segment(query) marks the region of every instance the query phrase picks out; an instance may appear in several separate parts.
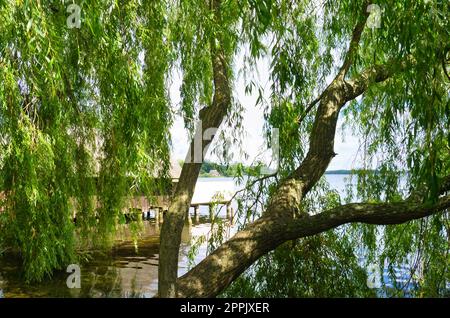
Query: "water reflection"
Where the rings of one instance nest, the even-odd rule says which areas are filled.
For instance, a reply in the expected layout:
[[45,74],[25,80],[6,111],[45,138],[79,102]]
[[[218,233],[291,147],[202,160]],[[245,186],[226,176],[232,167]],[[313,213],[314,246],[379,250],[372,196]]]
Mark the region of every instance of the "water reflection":
[[[132,234],[126,226],[118,233],[116,243],[110,251],[91,251],[91,261],[80,264],[81,272],[81,289],[69,289],[65,283],[70,274],[63,271],[55,272],[52,278],[38,284],[26,285],[23,281],[18,270],[21,266],[20,260],[8,256],[0,258],[0,298],[5,297],[153,297],[157,291],[159,252],[159,241],[160,225],[152,220],[143,222],[144,228],[140,237],[137,241],[132,241]],[[179,267],[179,275],[183,275],[188,269],[189,262],[188,253],[192,242],[202,235],[207,235],[211,228],[208,206],[201,206],[199,212],[199,223],[185,226],[182,233],[182,245],[180,250]],[[234,182],[231,178],[220,178],[210,179],[199,179],[194,196],[201,201],[207,199],[218,191],[226,190],[231,191],[236,189]],[[206,255],[206,244],[201,244],[194,259],[194,263],[201,261]],[[225,218],[226,209],[222,209],[219,218]],[[238,206],[233,205],[234,210]]]
[[[157,291],[159,252],[159,241],[160,225],[152,221],[144,221],[144,229],[141,237],[135,243],[131,238],[131,233],[127,227],[123,228],[117,238],[117,242],[110,251],[92,251],[92,259],[88,262],[81,264],[81,289],[70,289],[65,285],[69,274],[64,271],[56,272],[52,278],[39,284],[31,285],[24,284],[19,272],[20,260],[9,257],[0,258],[0,298],[5,297],[153,297]],[[211,227],[208,207],[201,206],[199,213],[199,223],[185,226],[182,233],[182,245],[180,251],[179,269],[178,274],[182,275],[187,272],[189,265],[188,253],[192,243],[200,236],[208,236]],[[195,190],[204,193],[213,193],[212,189],[220,190],[235,187],[232,179],[216,180],[207,180],[200,180]],[[206,255],[206,243],[199,245],[198,253],[194,256],[194,263],[200,262]],[[226,231],[228,238],[237,229],[226,222],[227,226]],[[218,220],[226,220],[226,210],[222,208]],[[233,203],[233,209],[237,211],[237,206]]]
[[[91,260],[81,265],[81,289],[69,289],[66,285],[66,281],[69,274],[63,271],[56,272],[52,278],[39,284],[31,285],[26,285],[17,270],[20,266],[20,260],[9,257],[3,257],[0,261],[0,297],[93,297],[97,298],[112,297],[153,297],[157,291],[159,251],[159,236],[160,226],[152,221],[144,221],[144,229],[143,234],[137,241],[133,241],[130,234],[126,229],[118,235],[118,240],[110,251],[92,251]],[[182,234],[182,245],[180,251],[179,274],[184,274],[188,269],[188,253],[192,239],[208,233],[210,227],[210,223],[201,223],[196,225],[185,225]],[[199,262],[206,254],[206,246],[202,245],[195,259],[195,263]],[[199,220],[204,222],[208,221],[204,215]]]

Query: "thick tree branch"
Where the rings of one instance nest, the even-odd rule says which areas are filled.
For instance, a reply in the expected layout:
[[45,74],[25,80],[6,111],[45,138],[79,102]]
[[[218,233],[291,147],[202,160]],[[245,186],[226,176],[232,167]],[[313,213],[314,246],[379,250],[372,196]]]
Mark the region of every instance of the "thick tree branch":
[[355,26],[349,46],[343,65],[334,79],[317,100],[312,103],[308,111],[313,107],[315,103],[319,103],[310,137],[309,150],[302,164],[285,180],[279,185],[277,193],[272,197],[266,213],[275,214],[284,217],[298,217],[300,214],[300,204],[302,199],[317,182],[324,173],[334,155],[334,139],[339,112],[345,103],[349,101],[346,90],[347,85],[344,78],[355,58],[363,30],[368,17],[367,4],[364,4],[360,20]]
[[241,231],[206,258],[190,271],[180,278],[178,282],[178,297],[213,297],[217,295],[259,258],[277,247],[284,242],[321,233],[347,223],[363,223],[380,225],[397,224],[424,217],[444,211],[450,208],[450,196],[441,197],[435,204],[414,204],[407,202],[375,204],[365,203],[355,203],[341,206],[313,216],[306,216],[300,219],[290,220],[284,218],[270,217],[262,218]]
[[366,91],[369,86],[375,83],[379,83],[385,81],[393,75],[404,71],[415,64],[415,59],[411,56],[407,56],[400,60],[392,60],[385,64],[381,65],[376,65],[365,70],[350,80],[344,81],[345,85],[346,93],[346,100],[349,101],[354,99],[362,94]]
[[361,37],[366,23],[369,16],[369,13],[367,9],[369,3],[364,4],[362,12],[360,21],[356,25],[353,31],[351,40],[350,42],[348,51],[346,53],[342,67],[341,67],[337,77],[342,80],[344,79],[355,59],[358,50]]
[[[337,79],[343,80],[349,69],[354,61],[359,47],[359,43],[366,23],[369,16],[367,9],[368,4],[366,3],[363,8],[360,20],[355,27],[352,33],[352,37],[350,42],[349,47],[345,55],[344,62],[336,78]],[[321,99],[326,91],[326,90],[321,94],[308,105],[303,113],[298,120],[299,125],[305,118],[312,109]]]
[[298,216],[300,203],[302,199],[316,183],[324,173],[334,155],[334,140],[337,121],[339,113],[342,108],[347,102],[352,100],[365,92],[372,84],[382,82],[414,65],[415,61],[410,55],[401,60],[394,60],[384,65],[377,65],[369,68],[349,80],[342,79],[339,74],[326,89],[322,94],[310,137],[310,148],[304,160],[298,168],[285,180],[281,183],[277,192],[271,199],[269,211],[278,215],[291,217]]

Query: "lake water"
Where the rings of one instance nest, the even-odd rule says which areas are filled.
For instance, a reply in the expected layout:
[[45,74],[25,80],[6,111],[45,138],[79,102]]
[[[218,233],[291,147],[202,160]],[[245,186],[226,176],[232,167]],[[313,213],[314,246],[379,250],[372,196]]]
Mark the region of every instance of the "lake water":
[[[69,289],[66,285],[66,281],[69,274],[64,272],[56,272],[53,277],[40,284],[28,285],[24,284],[18,271],[18,260],[4,258],[0,258],[0,297],[150,297],[155,296],[157,289],[159,240],[160,226],[152,221],[143,221],[144,230],[141,237],[136,241],[131,240],[126,228],[121,231],[113,248],[108,252],[92,251],[92,260],[81,265],[81,289]],[[192,243],[200,236],[208,236],[211,228],[208,206],[201,206],[199,211],[200,219],[198,224],[187,226],[183,229],[182,244],[180,252],[179,275],[185,274],[189,267],[188,253]],[[203,202],[220,191],[224,191],[227,197],[241,188],[235,184],[232,178],[199,178],[192,202]],[[327,180],[332,188],[343,194],[345,190],[345,186],[347,175],[326,175]],[[206,256],[206,245],[202,244],[194,260],[195,264]],[[226,209],[222,208],[218,216],[221,220],[226,218]],[[235,226],[229,226],[229,236],[235,231]],[[236,212],[236,202],[231,205]],[[403,279],[403,274],[398,279]]]

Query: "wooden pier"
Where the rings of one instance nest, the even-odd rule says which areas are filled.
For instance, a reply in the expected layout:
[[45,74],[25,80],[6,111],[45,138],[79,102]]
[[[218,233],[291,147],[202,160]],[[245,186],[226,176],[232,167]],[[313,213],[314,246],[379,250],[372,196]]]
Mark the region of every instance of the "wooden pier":
[[[225,207],[226,215],[226,219],[233,220],[234,212],[230,200],[208,200],[210,201],[198,202],[192,202],[190,206],[193,211],[191,216],[191,209],[188,210],[185,220],[186,224],[198,224],[200,221],[200,206],[207,206],[209,209],[209,218],[212,222],[216,217],[214,213],[214,206],[221,205]],[[141,197],[133,200],[132,204],[126,213],[127,215],[132,211],[139,211],[142,215],[143,220],[149,220],[153,219],[159,224],[163,223],[164,217],[168,210],[168,204],[162,205],[153,205],[149,204],[145,197]]]
[[[126,223],[136,220],[141,217],[146,220],[154,219],[159,224],[163,223],[164,217],[168,210],[170,203],[171,192],[175,187],[181,173],[181,167],[172,160],[170,173],[172,183],[171,190],[167,193],[154,196],[150,200],[145,196],[136,196],[129,198],[127,203],[122,211],[125,217]],[[205,206],[209,207],[209,218],[212,222],[216,216],[214,213],[214,206],[220,205],[222,210],[225,206],[226,218],[233,223],[234,213],[231,203],[232,193],[221,193],[220,198],[222,199],[217,199],[216,193],[204,193],[201,190],[201,195],[194,195],[190,207],[193,208],[188,210],[185,220],[186,224],[198,224],[200,221],[200,207]],[[76,205],[74,200],[71,200],[73,207],[73,219],[76,224]],[[4,193],[0,191],[0,200],[4,200],[6,197]],[[94,199],[98,207],[98,201],[94,194]],[[4,209],[0,205],[0,213]],[[193,212],[191,216],[191,209]]]

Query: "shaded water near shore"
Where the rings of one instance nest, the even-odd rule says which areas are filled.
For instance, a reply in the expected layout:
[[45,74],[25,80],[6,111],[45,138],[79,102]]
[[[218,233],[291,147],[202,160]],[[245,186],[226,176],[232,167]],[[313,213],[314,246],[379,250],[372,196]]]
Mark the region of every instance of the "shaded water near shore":
[[[71,289],[67,287],[66,280],[70,274],[63,271],[54,273],[53,277],[39,284],[28,285],[24,283],[18,270],[20,264],[19,260],[3,257],[0,261],[0,296],[5,297],[151,297],[156,294],[158,278],[159,244],[159,226],[152,221],[144,221],[145,233],[139,240],[118,240],[110,251],[105,252],[97,251],[92,251],[91,260],[80,264],[81,274],[81,289]],[[201,224],[190,227],[185,227],[183,235],[183,244],[180,252],[179,273],[184,274],[188,268],[188,262],[187,253],[189,249],[188,241],[193,234],[197,235],[206,231],[209,226],[208,224]],[[204,257],[204,251],[196,257]]]
[[[138,240],[132,240],[127,228],[120,232],[111,250],[107,251],[91,251],[90,261],[80,264],[81,274],[81,289],[71,289],[67,287],[66,282],[70,274],[63,271],[55,272],[52,278],[46,280],[40,284],[28,285],[24,283],[19,270],[21,266],[20,260],[6,257],[0,257],[0,297],[151,297],[157,293],[159,252],[159,241],[160,225],[152,221],[144,221],[142,234]],[[195,238],[202,236],[208,236],[211,226],[208,207],[200,206],[200,222],[191,226],[186,226],[183,230],[179,261],[179,276],[187,272],[189,265],[188,253]],[[231,178],[200,178],[195,191],[194,200],[202,201],[202,197],[213,195],[215,191],[234,191],[241,188],[236,186]],[[342,195],[344,191],[346,175],[326,175],[331,187],[337,190]],[[196,264],[206,256],[206,244],[201,244],[193,260]],[[399,282],[405,281],[407,268],[398,268],[399,272],[395,280]],[[222,208],[217,218],[224,220],[226,215],[226,209]],[[230,235],[237,229],[232,226],[228,226],[228,235]]]
[[[71,289],[67,287],[66,280],[70,274],[63,271],[55,272],[52,278],[39,284],[29,285],[25,284],[18,269],[21,267],[20,260],[6,257],[0,258],[0,297],[151,297],[156,294],[158,281],[159,237],[160,226],[152,221],[144,221],[144,230],[141,237],[134,242],[129,235],[123,235],[119,237],[110,251],[92,251],[90,261],[80,264],[81,276],[81,289]],[[208,234],[211,228],[208,207],[200,206],[200,224],[194,224],[190,227],[186,226],[183,231],[179,262],[179,276],[188,271],[189,260],[187,255],[194,238]],[[192,202],[203,202],[219,191],[234,192],[242,187],[235,185],[232,178],[199,178]],[[343,176],[327,176],[331,184],[342,190],[344,186]],[[200,262],[206,255],[206,244],[201,244],[193,262]],[[222,208],[218,218],[225,218],[226,210]],[[235,229],[230,227],[230,233]]]
[[[139,239],[133,240],[127,228],[120,232],[115,243],[110,251],[91,251],[91,257],[89,261],[80,264],[81,276],[81,289],[71,289],[67,287],[66,281],[70,274],[63,271],[55,272],[52,278],[38,284],[29,285],[25,284],[19,270],[21,266],[20,260],[9,257],[0,257],[0,297],[130,297],[153,297],[157,291],[158,278],[159,244],[160,225],[151,220],[143,222],[143,230]],[[200,218],[199,223],[184,227],[182,235],[182,242],[179,260],[179,275],[186,273],[189,266],[188,254],[193,239],[202,235],[207,236],[211,228],[208,206],[201,206],[199,212]],[[198,201],[202,201],[206,197],[214,195],[218,191],[233,191],[238,188],[231,178],[200,178],[193,198]],[[202,244],[194,258],[194,263],[201,261],[206,255],[206,244]],[[226,208],[221,208],[218,218],[224,219],[226,215]],[[236,205],[232,206],[236,209]]]

